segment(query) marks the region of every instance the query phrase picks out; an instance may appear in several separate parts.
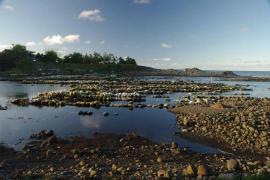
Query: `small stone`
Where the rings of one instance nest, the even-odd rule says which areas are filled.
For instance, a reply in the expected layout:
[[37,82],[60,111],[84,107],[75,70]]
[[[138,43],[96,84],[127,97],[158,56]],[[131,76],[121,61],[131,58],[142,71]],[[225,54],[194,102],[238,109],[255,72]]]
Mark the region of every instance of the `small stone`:
[[224,109],[224,108],[223,104],[219,103],[214,103],[216,104],[211,105],[211,108],[216,109]]
[[117,167],[117,171],[120,173],[122,173],[124,169],[123,167],[119,167],[118,169]]
[[0,164],[0,168],[4,168],[6,164],[6,161],[4,159]]
[[171,148],[176,149],[178,147],[177,143],[173,142],[172,141]]
[[183,175],[185,176],[189,176],[194,175],[194,171],[192,166],[190,165],[189,165],[184,169],[183,170]]
[[163,170],[158,170],[157,174],[159,178],[160,177],[167,177],[168,178],[169,177],[168,172],[169,171]]
[[202,177],[203,176],[207,176],[208,174],[207,169],[205,165],[200,165],[198,166],[197,175]]
[[238,162],[234,159],[231,159],[227,160],[227,169],[230,171],[235,171],[238,165]]
[[162,162],[162,158],[160,156],[157,158],[157,162],[160,163]]
[[74,154],[73,158],[74,156],[74,159],[78,159],[79,155],[78,157],[78,154]]
[[94,178],[96,176],[97,172],[91,168],[89,169],[90,177],[90,178]]
[[81,167],[85,165],[85,162],[84,161],[80,161],[79,164]]
[[50,157],[53,153],[53,151],[49,149],[46,151],[46,157]]
[[112,170],[114,173],[117,169],[117,167],[114,163],[112,166]]

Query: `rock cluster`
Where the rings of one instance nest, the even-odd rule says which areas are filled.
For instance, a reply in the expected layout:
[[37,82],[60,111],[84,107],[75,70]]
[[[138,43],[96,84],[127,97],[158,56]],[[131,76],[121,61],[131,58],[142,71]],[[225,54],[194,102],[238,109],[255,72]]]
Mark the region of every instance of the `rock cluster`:
[[[103,80],[97,81],[91,80],[93,81],[63,81],[57,81],[54,83],[63,83],[67,84],[70,83],[70,89],[63,91],[57,91],[41,93],[36,97],[30,100],[28,99],[17,99],[12,102],[15,104],[24,106],[28,105],[43,106],[51,106],[56,107],[68,105],[76,106],[81,107],[93,107],[97,108],[101,106],[109,106],[113,102],[118,101],[127,102],[129,103],[115,104],[110,106],[115,106],[132,108],[138,103],[144,102],[146,96],[152,95],[153,98],[166,98],[166,101],[170,102],[169,96],[165,94],[176,92],[191,92],[220,93],[237,90],[244,89],[244,87],[238,86],[230,86],[222,84],[214,83],[210,84],[202,83],[189,82],[179,81],[150,81],[134,80],[130,81],[124,80],[113,81]],[[145,106],[144,104],[139,107]]]
[[[243,159],[224,154],[202,154],[189,151],[185,148],[179,148],[176,143],[168,144],[156,144],[144,138],[134,135],[95,134],[91,139],[85,139],[80,137],[76,137],[65,139],[56,138],[53,131],[47,130],[34,134],[30,137],[40,140],[39,141],[29,142],[25,147],[22,152],[17,152],[17,156],[13,154],[12,158],[0,154],[0,177],[5,176],[6,177],[20,179],[44,178],[71,179],[87,179],[91,178],[102,179],[147,179],[164,178],[181,179],[186,178],[194,179],[198,178],[215,179],[222,177],[241,175],[249,175],[269,172],[268,161],[256,161]],[[43,143],[52,137],[58,140],[51,143]],[[2,161],[7,157],[9,161]]]
[[219,144],[234,151],[249,152],[260,154],[268,154],[270,150],[270,99],[268,98],[234,97],[217,97],[216,103],[205,105],[186,105],[175,108],[172,112],[176,113],[177,117],[182,133],[203,137],[214,140]]

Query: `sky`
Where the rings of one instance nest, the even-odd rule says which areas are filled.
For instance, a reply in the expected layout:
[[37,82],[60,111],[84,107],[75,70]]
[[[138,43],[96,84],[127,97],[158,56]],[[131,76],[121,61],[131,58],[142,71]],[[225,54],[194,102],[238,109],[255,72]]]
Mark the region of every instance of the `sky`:
[[138,64],[159,68],[168,68],[179,69],[197,67],[202,69],[221,70],[270,70],[270,0],[75,0],[0,0],[0,50],[7,48],[12,44],[23,44],[30,50],[41,52],[54,49],[62,56],[72,52],[91,53],[95,51],[103,53],[105,52],[124,57],[129,56],[135,58]]

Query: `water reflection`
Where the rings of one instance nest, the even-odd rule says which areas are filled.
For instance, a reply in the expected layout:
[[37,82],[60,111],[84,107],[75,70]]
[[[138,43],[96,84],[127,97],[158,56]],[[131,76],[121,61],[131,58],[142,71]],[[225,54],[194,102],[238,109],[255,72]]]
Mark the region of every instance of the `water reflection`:
[[[26,107],[18,107],[8,103],[8,111],[0,111],[0,143],[3,142],[10,146],[20,149],[25,141],[23,139],[27,140],[32,133],[45,129],[51,129],[55,131],[57,135],[63,137],[80,135],[90,137],[94,132],[123,134],[130,133],[134,133],[138,135],[143,136],[159,143],[170,143],[174,141],[178,142],[181,146],[187,146],[196,151],[203,152],[216,152],[215,149],[192,142],[174,135],[178,130],[178,129],[174,115],[164,110],[156,109],[135,109],[131,111],[125,108],[117,108],[103,107],[99,109],[72,107],[68,106],[61,108],[42,107],[42,108],[32,106]],[[18,97],[32,97],[41,92],[67,89],[67,87],[62,87],[59,85],[26,85],[13,82],[0,82],[0,104],[5,105],[11,99]],[[255,90],[250,94],[257,97],[265,96],[269,96],[269,91],[270,83],[248,82]],[[169,94],[171,101],[169,102],[164,99],[157,99],[150,96],[146,98],[146,104],[170,103],[174,104],[184,96],[188,95],[188,93],[172,93],[174,94]],[[78,111],[89,111],[93,112],[93,116],[79,116]],[[213,81],[213,79],[201,78],[196,78],[195,80],[206,82],[209,81]],[[223,82],[229,84],[247,84],[247,82]],[[109,116],[104,118],[103,112],[108,112]],[[120,114],[117,116],[113,115],[116,113]]]

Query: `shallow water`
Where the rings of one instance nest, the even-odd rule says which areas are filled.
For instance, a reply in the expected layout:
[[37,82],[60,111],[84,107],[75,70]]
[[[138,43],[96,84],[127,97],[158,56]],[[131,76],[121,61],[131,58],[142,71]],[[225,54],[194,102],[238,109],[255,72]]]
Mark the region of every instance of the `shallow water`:
[[[202,77],[167,77],[165,76],[153,77],[149,76],[151,77],[143,77],[139,79],[150,80],[155,80],[159,81],[166,80],[174,80],[192,81],[202,83],[223,83],[229,85],[237,85],[237,84],[245,86],[252,89],[254,91],[248,91],[242,92],[238,91],[226,93],[223,94],[226,95],[232,95],[236,93],[249,93],[251,97],[257,97],[261,98],[266,97],[270,97],[270,82],[266,82],[246,81],[223,81],[219,79],[221,78]],[[259,74],[264,72],[262,72],[253,72],[253,74],[258,76],[259,78]],[[264,73],[265,75],[270,74],[270,72],[265,72]],[[247,74],[248,74],[248,72],[244,72]]]
[[[45,107],[40,108],[32,106],[26,107],[20,107],[10,104],[9,101],[18,97],[27,97],[32,98],[40,92],[56,90],[66,90],[68,87],[57,85],[29,85],[21,84],[16,82],[0,81],[0,105],[8,105],[8,111],[0,111],[0,142],[20,150],[24,144],[32,133],[45,129],[53,129],[57,135],[62,137],[73,136],[83,136],[90,137],[94,132],[107,133],[115,133],[119,134],[132,133],[145,137],[159,143],[169,143],[173,141],[177,142],[181,147],[190,147],[193,151],[209,153],[216,153],[216,149],[195,143],[175,135],[179,130],[177,126],[175,116],[171,113],[161,109],[152,109],[148,108],[140,109],[135,109],[131,111],[126,108],[121,108],[103,107],[99,109],[87,108],[81,108],[68,106],[59,108]],[[250,96],[259,97],[269,97],[269,92],[270,82],[238,82],[218,81],[218,79],[209,78],[173,77],[156,77],[158,78],[149,77],[146,79],[157,80],[182,80],[200,82],[218,82],[232,85],[239,84],[245,85],[249,84],[253,91],[249,91]],[[171,101],[169,102],[162,98],[153,98],[150,96],[146,96],[146,104],[154,104],[165,103],[174,104],[190,93],[175,93],[169,94]],[[80,110],[93,112],[93,116],[79,116],[78,113]],[[108,112],[111,114],[106,117],[103,116],[103,112]],[[230,95],[237,92],[224,93]],[[118,116],[113,115],[118,112]]]
[[[176,142],[183,147],[189,147],[193,150],[198,152],[213,153],[217,152],[216,149],[185,140],[174,134],[179,131],[176,123],[176,119],[174,115],[166,110],[145,108],[143,109],[135,109],[131,111],[126,108],[121,108],[103,107],[99,109],[87,108],[81,108],[68,106],[59,108],[45,107],[40,108],[32,106],[26,107],[20,107],[7,103],[12,99],[19,97],[32,97],[41,92],[56,90],[63,90],[68,88],[57,85],[27,85],[14,82],[0,82],[0,104],[9,106],[7,111],[0,111],[0,142],[16,149],[21,149],[23,145],[28,139],[31,134],[46,129],[53,129],[57,135],[61,137],[74,136],[80,136],[91,137],[92,134],[96,132],[105,133],[115,133],[119,134],[132,133],[145,137],[159,143],[171,143],[172,141]],[[156,99],[151,97],[147,97],[145,102],[153,104],[165,102],[165,99]],[[79,116],[78,113],[80,110],[93,112],[93,116]],[[175,93],[171,95],[171,99],[178,99],[187,93]],[[110,115],[106,117],[103,116],[103,112],[109,112]],[[118,116],[114,115],[118,112]],[[174,104],[174,101],[169,102]]]

